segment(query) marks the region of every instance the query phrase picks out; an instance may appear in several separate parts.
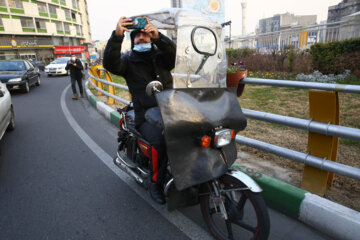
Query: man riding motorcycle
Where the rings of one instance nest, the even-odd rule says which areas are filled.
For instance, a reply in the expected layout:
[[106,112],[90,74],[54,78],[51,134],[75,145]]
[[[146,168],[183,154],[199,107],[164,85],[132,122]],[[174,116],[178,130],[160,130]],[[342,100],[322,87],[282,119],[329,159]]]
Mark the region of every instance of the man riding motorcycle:
[[158,31],[158,29],[147,20],[147,26],[143,29],[135,29],[130,33],[131,41],[131,51],[125,54],[121,54],[121,47],[123,40],[125,31],[130,32],[127,27],[133,25],[133,20],[125,17],[121,17],[117,24],[116,29],[112,34],[108,42],[104,52],[103,66],[113,74],[120,75],[124,77],[131,93],[135,114],[135,127],[152,146],[151,153],[152,168],[151,171],[150,195],[154,201],[160,204],[165,204],[165,198],[162,190],[165,179],[167,160],[165,145],[163,134],[163,130],[146,121],[145,117],[145,113],[147,109],[157,106],[154,96],[148,96],[145,90],[148,83],[154,80],[160,81],[166,89],[172,88],[172,77],[170,71],[175,67],[176,51],[176,45],[169,39]]

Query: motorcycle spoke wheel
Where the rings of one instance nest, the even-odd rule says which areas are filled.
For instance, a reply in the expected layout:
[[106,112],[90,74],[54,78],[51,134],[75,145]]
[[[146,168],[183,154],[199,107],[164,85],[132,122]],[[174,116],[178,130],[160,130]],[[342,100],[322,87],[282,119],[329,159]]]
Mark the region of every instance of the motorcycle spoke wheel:
[[264,202],[262,198],[258,193],[254,193],[248,190],[240,191],[239,190],[229,191],[230,189],[242,188],[245,186],[240,182],[220,182],[218,191],[225,190],[221,195],[226,210],[227,220],[221,213],[219,205],[217,205],[218,197],[214,197],[215,191],[213,184],[203,184],[203,192],[210,192],[210,194],[203,195],[200,199],[200,204],[203,217],[213,236],[217,239],[223,240],[227,239],[231,240],[236,239],[268,239],[270,225],[268,213]]

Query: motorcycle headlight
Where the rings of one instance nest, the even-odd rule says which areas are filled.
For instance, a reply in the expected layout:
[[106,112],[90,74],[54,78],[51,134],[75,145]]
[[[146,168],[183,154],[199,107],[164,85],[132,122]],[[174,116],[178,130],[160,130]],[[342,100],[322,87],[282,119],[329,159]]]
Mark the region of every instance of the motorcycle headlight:
[[227,145],[231,143],[232,137],[232,131],[229,129],[220,129],[222,130],[217,130],[215,133],[214,139],[214,143],[215,147],[219,148]]
[[14,79],[9,79],[8,82],[18,82],[22,80],[21,78],[12,78]]

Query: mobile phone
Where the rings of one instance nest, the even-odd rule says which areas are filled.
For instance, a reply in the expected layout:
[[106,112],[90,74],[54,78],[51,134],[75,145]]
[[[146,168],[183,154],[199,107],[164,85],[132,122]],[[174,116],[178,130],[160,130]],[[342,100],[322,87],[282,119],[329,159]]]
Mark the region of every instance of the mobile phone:
[[133,25],[128,26],[127,28],[130,29],[144,29],[146,27],[147,23],[146,18],[142,18],[140,17],[138,18],[132,18]]

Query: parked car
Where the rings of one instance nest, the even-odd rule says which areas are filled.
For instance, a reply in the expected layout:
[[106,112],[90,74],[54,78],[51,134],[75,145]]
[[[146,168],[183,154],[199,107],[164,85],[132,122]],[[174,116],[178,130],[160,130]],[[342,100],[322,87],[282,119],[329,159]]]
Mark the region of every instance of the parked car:
[[40,84],[40,74],[31,62],[27,60],[2,60],[0,63],[0,81],[5,84],[9,90],[16,89],[22,89],[27,94],[30,90],[30,86],[34,85],[39,86]]
[[40,71],[44,71],[45,69],[45,67],[42,61],[34,61],[32,62],[34,66],[38,68]]
[[48,76],[57,75],[68,75],[69,73],[65,68],[67,64],[67,63],[70,59],[70,57],[60,57],[62,58],[58,58],[45,67],[45,72]]
[[10,94],[5,84],[4,84],[0,82],[0,140],[1,140],[6,130],[13,130],[15,127],[15,120],[14,111],[12,103]]

